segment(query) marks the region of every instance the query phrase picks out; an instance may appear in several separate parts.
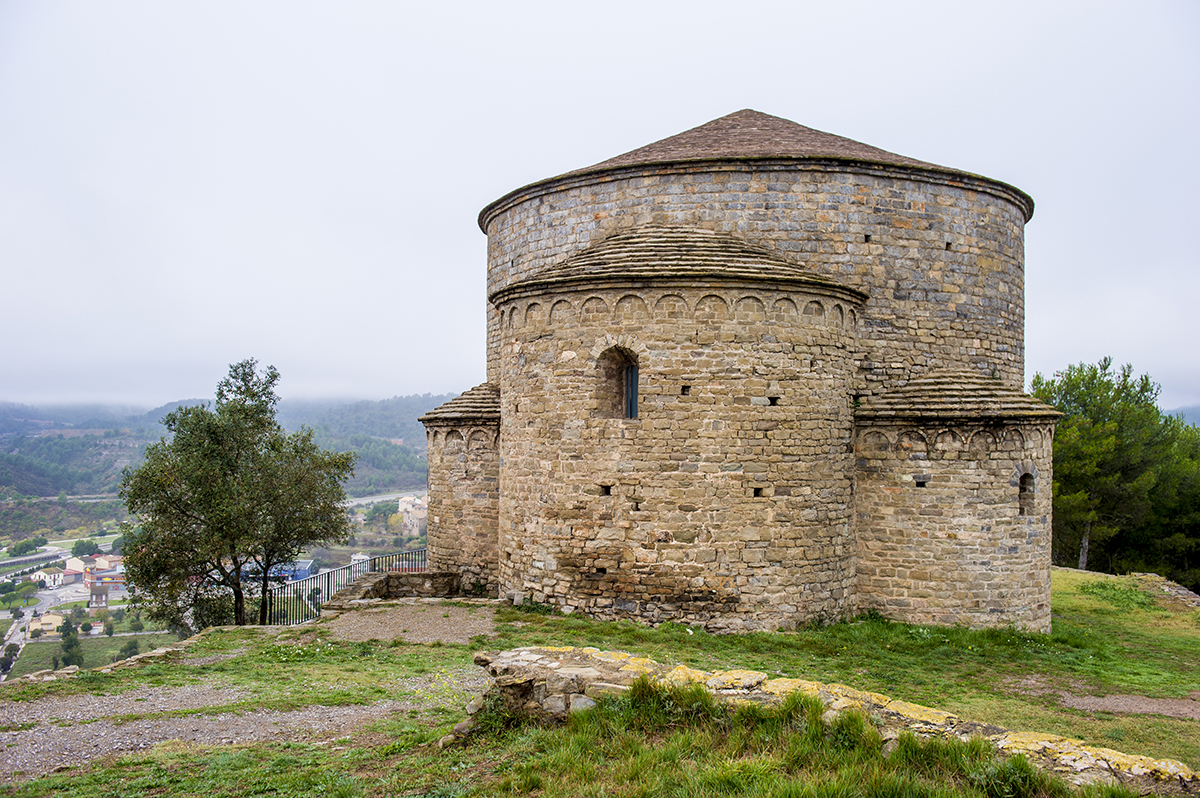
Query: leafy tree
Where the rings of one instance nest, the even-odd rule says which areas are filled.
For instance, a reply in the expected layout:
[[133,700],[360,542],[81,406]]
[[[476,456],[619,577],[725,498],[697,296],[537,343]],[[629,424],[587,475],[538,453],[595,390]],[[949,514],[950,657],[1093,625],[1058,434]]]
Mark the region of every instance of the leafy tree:
[[139,632],[144,630],[144,623],[140,619],[135,617],[130,621],[129,626],[130,630],[134,632]]
[[1054,559],[1058,564],[1112,571],[1133,568],[1158,571],[1187,584],[1200,581],[1200,471],[1200,430],[1185,425],[1182,419],[1164,415],[1156,404],[1159,388],[1147,375],[1135,375],[1130,364],[1114,371],[1109,357],[1096,364],[1072,365],[1048,380],[1038,373],[1032,381],[1032,393],[1063,412],[1054,437],[1053,532]]
[[13,658],[7,655],[0,656],[0,673],[7,673],[11,668],[13,664]]
[[0,582],[0,595],[3,595],[14,592],[16,589],[16,584],[12,582]]
[[93,625],[89,622],[84,621],[80,626],[78,630],[84,633],[89,633],[92,631]]
[[9,547],[9,554],[14,557],[22,556],[33,552],[39,547],[33,540],[25,540],[14,544]]
[[20,645],[16,643],[8,643],[4,649],[4,654],[12,658],[16,657],[20,650]]
[[133,656],[139,653],[139,644],[136,638],[131,638],[124,644],[120,650],[120,654],[118,658],[123,659]]
[[83,663],[83,656],[81,647],[75,627],[68,617],[59,628],[61,635],[61,649],[62,653],[61,662],[64,667],[77,666],[81,667]]
[[111,637],[115,634],[115,625],[112,619],[109,618],[103,621],[103,631],[106,636]]
[[82,557],[99,554],[101,550],[98,544],[94,540],[82,539],[74,543],[71,550],[72,556],[77,557]]
[[353,472],[354,455],[326,452],[314,443],[311,429],[287,435],[276,420],[278,372],[271,366],[261,376],[253,359],[232,365],[228,376],[218,384],[215,405],[181,407],[168,414],[162,422],[173,437],[148,447],[143,465],[126,472],[120,495],[141,526],[124,525],[126,578],[139,592],[149,615],[185,630],[194,628],[196,607],[219,605],[223,595],[231,597],[234,624],[247,623],[246,594],[258,586],[260,623],[266,623],[266,595],[272,569],[295,558],[308,546],[345,541],[350,529],[340,505],[346,497],[341,483]]

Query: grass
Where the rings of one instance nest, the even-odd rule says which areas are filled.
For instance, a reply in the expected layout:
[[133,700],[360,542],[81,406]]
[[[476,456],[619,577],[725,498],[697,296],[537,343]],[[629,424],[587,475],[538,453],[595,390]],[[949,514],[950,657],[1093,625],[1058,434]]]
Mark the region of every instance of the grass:
[[[923,741],[904,735],[888,751],[871,722],[860,714],[842,713],[828,726],[821,718],[825,707],[816,698],[795,696],[777,709],[720,705],[701,688],[657,688],[642,680],[622,698],[602,701],[594,710],[574,715],[565,728],[550,729],[516,722],[494,703],[480,713],[481,728],[489,729],[467,744],[442,751],[430,744],[441,730],[429,722],[387,720],[372,730],[382,739],[376,746],[288,744],[201,748],[175,741],[80,772],[59,774],[3,789],[5,795],[22,798],[46,796],[238,795],[323,796],[546,796],[775,796],[779,798],[871,796],[1063,798],[1073,793],[1064,784],[1036,770],[1021,758],[1000,759],[982,741]],[[1084,794],[1096,796],[1133,796],[1122,789],[1091,789]]]
[[[175,634],[160,633],[132,636],[108,637],[103,635],[97,636],[81,636],[80,644],[84,659],[83,669],[97,668],[111,663],[112,656],[131,640],[137,640],[142,653],[179,641]],[[52,668],[54,656],[61,656],[61,640],[56,640],[33,641],[26,644],[10,673],[9,680],[39,670]]]
[[111,795],[539,795],[1059,795],[1062,788],[1040,782],[1017,760],[997,761],[975,744],[903,741],[886,756],[862,717],[817,736],[810,708],[797,700],[781,711],[715,708],[703,696],[646,691],[627,702],[612,702],[558,730],[519,725],[494,707],[484,713],[486,732],[443,751],[432,744],[462,718],[468,695],[456,687],[454,675],[469,671],[474,650],[545,644],[596,645],[708,670],[737,667],[860,687],[1015,729],[1052,732],[1131,753],[1174,758],[1200,769],[1200,722],[1160,716],[1081,712],[1064,707],[1052,690],[1101,695],[1121,693],[1180,698],[1200,688],[1200,613],[1173,608],[1138,589],[1132,580],[1057,570],[1053,573],[1054,634],[907,626],[872,617],[793,633],[716,636],[670,623],[656,628],[511,608],[497,612],[497,637],[462,645],[419,645],[395,641],[339,642],[322,637],[322,626],[212,631],[187,651],[189,660],[51,683],[19,683],[0,686],[0,699],[23,701],[50,695],[111,693],[201,682],[229,688],[229,704],[189,712],[240,711],[371,703],[385,698],[423,701],[424,709],[400,712],[336,745],[261,743],[239,747],[163,744],[150,751],[0,789],[0,796]]

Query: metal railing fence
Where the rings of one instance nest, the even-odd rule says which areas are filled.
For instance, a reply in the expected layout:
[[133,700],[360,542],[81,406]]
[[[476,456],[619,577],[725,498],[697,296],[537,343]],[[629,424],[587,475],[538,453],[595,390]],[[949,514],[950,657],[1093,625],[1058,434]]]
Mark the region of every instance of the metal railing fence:
[[395,570],[411,573],[422,572],[426,569],[426,548],[413,550],[356,561],[349,565],[327,571],[302,579],[268,588],[268,625],[293,625],[319,617],[322,604],[327,601],[337,592],[365,573]]

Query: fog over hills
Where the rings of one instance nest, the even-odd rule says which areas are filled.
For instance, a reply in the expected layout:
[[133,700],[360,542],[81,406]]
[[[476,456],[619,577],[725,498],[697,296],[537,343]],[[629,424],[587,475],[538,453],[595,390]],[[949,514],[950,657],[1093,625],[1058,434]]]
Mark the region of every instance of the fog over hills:
[[[204,404],[206,399],[184,399],[153,408],[95,403],[37,406],[0,401],[0,495],[40,496],[114,494],[125,468],[140,462],[146,447],[167,434],[159,421],[178,406]],[[359,456],[354,475],[346,484],[351,496],[425,487],[425,433],[417,418],[453,396],[424,394],[373,401],[337,400],[280,402],[276,418],[289,432],[310,426],[320,447],[336,451],[353,451]]]

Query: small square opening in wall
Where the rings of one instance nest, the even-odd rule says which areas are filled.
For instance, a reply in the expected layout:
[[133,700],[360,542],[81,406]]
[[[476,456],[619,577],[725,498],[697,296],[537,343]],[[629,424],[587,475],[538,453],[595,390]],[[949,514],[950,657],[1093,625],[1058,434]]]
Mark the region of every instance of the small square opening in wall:
[[951,251],[952,247],[952,242],[946,240],[945,245],[945,250],[947,251]]
[[612,496],[612,485],[603,485],[599,485],[600,491],[600,495],[605,496]]
[[930,475],[926,474],[914,475],[914,483],[917,488],[926,488],[930,480]]
[[870,234],[865,234],[864,237],[864,243],[870,243],[872,240],[872,235]]
[[768,397],[768,404],[771,406],[778,406],[780,397],[776,396]]
[[599,567],[601,568],[596,568],[596,574],[599,575],[606,575],[607,573],[607,569],[603,567]]
[[753,491],[753,497],[764,497],[764,488],[760,487],[756,487],[752,489]]
[[687,384],[681,385],[680,395],[686,396],[690,395],[691,390],[691,386]]

